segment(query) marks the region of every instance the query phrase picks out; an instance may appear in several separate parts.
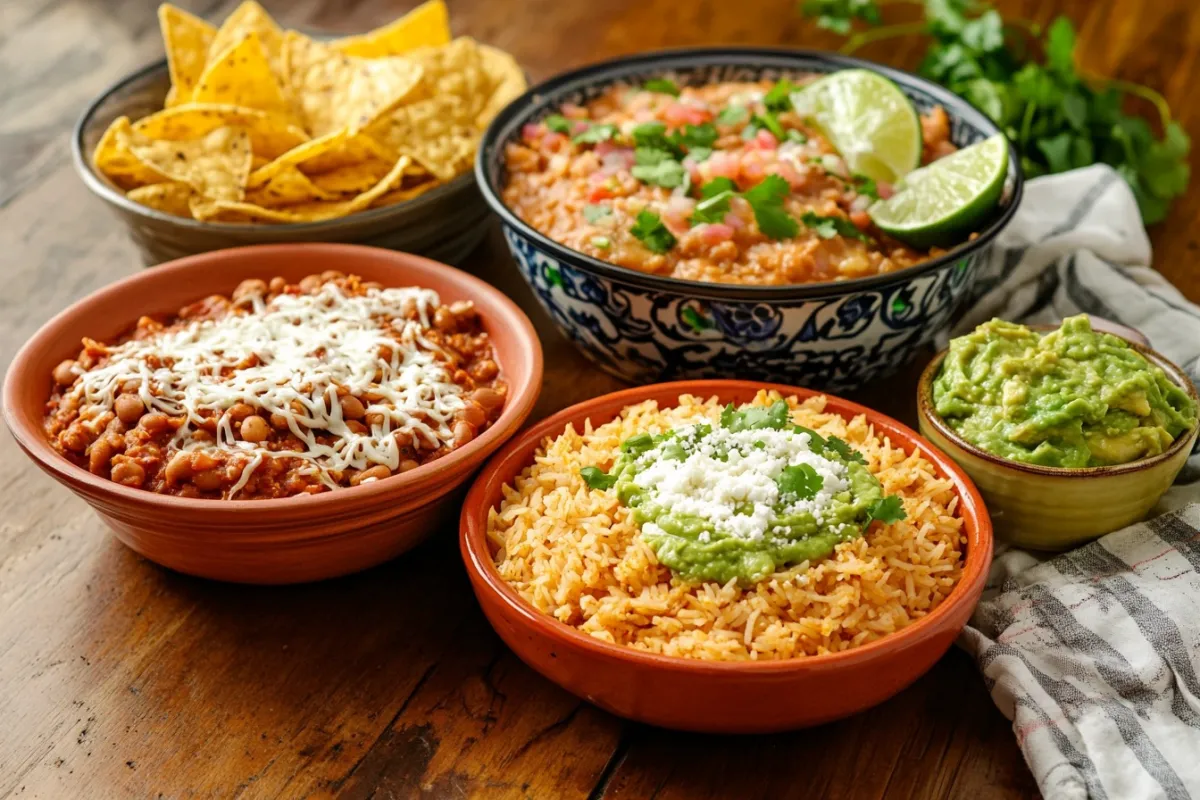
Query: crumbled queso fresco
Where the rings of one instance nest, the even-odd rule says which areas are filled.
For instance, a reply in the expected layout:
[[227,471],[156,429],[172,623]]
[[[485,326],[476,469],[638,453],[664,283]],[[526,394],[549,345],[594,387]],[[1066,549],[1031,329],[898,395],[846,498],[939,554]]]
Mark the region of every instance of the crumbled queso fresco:
[[[809,512],[819,526],[824,524],[824,513],[837,493],[847,490],[847,466],[813,451],[811,435],[790,430],[758,429],[734,431],[701,423],[676,429],[679,444],[687,455],[682,461],[662,457],[661,445],[644,452],[635,460],[636,472],[632,482],[646,490],[653,501],[668,513],[708,519],[717,532],[752,542],[789,532],[774,523],[781,516]],[[781,491],[779,480],[786,467],[810,466],[820,480],[820,486],[808,500]],[[642,533],[652,535],[663,533],[655,522],[645,522]],[[699,541],[709,542],[710,536],[706,531],[699,536]]]

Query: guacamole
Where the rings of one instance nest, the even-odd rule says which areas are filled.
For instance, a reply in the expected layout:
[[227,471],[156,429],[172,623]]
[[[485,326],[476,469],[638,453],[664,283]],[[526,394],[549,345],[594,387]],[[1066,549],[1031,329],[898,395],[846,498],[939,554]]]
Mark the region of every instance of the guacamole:
[[1189,395],[1122,339],[1093,331],[1085,314],[1065,319],[1059,329],[1043,335],[1024,326],[995,319],[952,341],[932,389],[936,412],[965,440],[989,453],[1014,461],[1044,466],[1074,468],[1121,464],[1162,453],[1181,434],[1195,426],[1197,410]]
[[610,474],[591,466],[580,470],[591,487],[615,491],[620,502],[628,508],[660,562],[686,581],[752,584],[775,572],[778,567],[829,557],[837,544],[861,536],[873,518],[892,522],[905,516],[897,497],[885,497],[879,480],[867,470],[863,457],[843,441],[791,423],[788,404],[781,400],[769,406],[726,407],[718,425],[698,421],[655,436],[645,432],[627,439]]

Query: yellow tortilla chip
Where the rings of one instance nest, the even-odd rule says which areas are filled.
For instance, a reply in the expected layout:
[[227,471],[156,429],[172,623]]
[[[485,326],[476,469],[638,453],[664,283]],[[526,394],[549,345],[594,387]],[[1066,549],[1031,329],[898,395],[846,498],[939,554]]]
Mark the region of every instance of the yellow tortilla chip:
[[122,116],[113,121],[98,143],[93,153],[93,166],[124,191],[148,184],[158,183],[166,180],[167,176],[141,161],[130,149],[130,144],[133,134],[129,118]]
[[130,190],[126,195],[130,200],[160,211],[177,216],[186,217],[191,217],[189,202],[196,193],[189,185],[177,182],[166,182],[147,185]]
[[385,194],[402,180],[405,170],[411,165],[408,158],[400,158],[393,167],[375,186],[351,199],[342,201],[302,203],[278,209],[265,208],[251,203],[219,200],[192,200],[191,209],[194,217],[201,220],[236,222],[265,221],[287,223],[312,222],[345,216],[368,208],[374,200]]
[[166,106],[189,102],[194,88],[204,70],[209,48],[217,32],[212,25],[170,4],[164,4],[159,7],[158,16],[172,85],[166,101]]
[[198,139],[183,141],[138,141],[136,136],[129,148],[138,159],[172,179],[189,185],[200,194],[215,200],[237,201],[242,199],[252,160],[249,134],[243,129],[226,126],[215,129]]
[[461,104],[452,96],[444,95],[404,106],[368,130],[369,134],[398,156],[405,153],[440,180],[448,180],[471,168],[481,133],[474,124],[455,121],[461,111]]
[[222,104],[256,109],[286,118],[290,117],[290,109],[269,64],[258,33],[251,32],[208,65],[195,88],[192,98],[195,103]]
[[336,131],[323,137],[311,140],[283,154],[271,162],[255,170],[250,177],[249,186],[253,189],[264,184],[281,170],[291,166],[299,167],[308,174],[322,173],[342,167],[362,163],[371,159],[384,160],[390,169],[398,157],[366,134],[361,133],[352,136],[343,131]]
[[419,47],[445,45],[451,40],[448,11],[443,0],[429,0],[395,21],[365,34],[337,39],[330,45],[347,55],[362,58],[377,58],[401,55]]
[[[292,165],[277,173],[261,187],[246,192],[245,202],[269,208],[315,201],[341,199],[341,193],[327,190],[315,184],[309,177]],[[387,170],[370,183],[368,187],[374,185]]]
[[376,184],[391,168],[392,162],[377,158],[371,158],[360,163],[347,164],[330,170],[310,175],[312,183],[322,190],[336,194],[353,194],[365,191]]
[[381,196],[371,204],[371,208],[379,208],[392,205],[411,200],[431,190],[443,185],[442,181],[432,180],[405,188],[393,190]]
[[476,126],[481,129],[486,127],[503,108],[526,91],[528,87],[524,72],[514,58],[507,53],[496,48],[480,44],[479,49],[483,71],[488,75],[492,85],[491,92],[483,108],[476,117]]
[[282,65],[283,32],[261,5],[253,0],[245,0],[227,17],[215,35],[208,50],[206,65],[214,62],[226,51],[238,43],[248,35],[256,34],[263,48],[267,60],[275,74],[281,78],[283,74]]
[[179,141],[197,139],[220,127],[232,126],[245,129],[249,135],[253,154],[268,159],[274,159],[310,139],[304,131],[278,116],[259,110],[221,104],[190,104],[167,109],[144,118],[133,125],[133,131],[149,139]]
[[421,87],[421,67],[405,57],[362,59],[344,55],[332,48],[289,30],[285,44],[288,89],[306,129],[316,138],[341,129],[355,134],[391,111]]

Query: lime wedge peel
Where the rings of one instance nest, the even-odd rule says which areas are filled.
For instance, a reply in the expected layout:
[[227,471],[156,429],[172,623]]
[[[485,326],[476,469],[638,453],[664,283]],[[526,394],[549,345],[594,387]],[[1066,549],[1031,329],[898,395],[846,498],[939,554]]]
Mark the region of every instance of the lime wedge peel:
[[1005,135],[998,134],[984,141],[955,152],[910,173],[897,184],[895,194],[871,205],[867,212],[881,230],[910,245],[923,249],[935,246],[947,247],[960,242],[979,227],[998,204],[1002,194],[1008,167],[1008,144]]
[[877,181],[892,183],[919,166],[923,146],[921,125],[916,109],[895,83],[877,73],[861,69],[850,69],[829,74],[792,94],[792,104],[798,113],[813,120],[837,150],[852,172],[865,175]]

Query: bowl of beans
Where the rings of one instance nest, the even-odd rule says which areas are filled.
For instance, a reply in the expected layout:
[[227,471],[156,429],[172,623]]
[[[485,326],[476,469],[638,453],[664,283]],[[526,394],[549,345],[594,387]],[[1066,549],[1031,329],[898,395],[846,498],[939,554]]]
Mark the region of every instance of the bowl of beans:
[[[1010,146],[984,208],[948,241],[901,240],[876,225],[875,205],[905,190],[904,177],[1001,134],[993,122],[963,99],[918,76],[861,60],[814,51],[724,47],[668,51],[618,58],[557,76],[515,99],[490,125],[479,150],[475,171],[484,196],[497,214],[517,267],[558,327],[600,368],[623,379],[642,383],[681,378],[762,378],[845,392],[885,377],[925,350],[988,276],[992,241],[1011,219],[1021,197],[1022,174]],[[903,169],[892,181],[864,174],[883,161],[874,150],[853,151],[801,106],[808,88],[846,73],[881,86],[908,132]]]
[[527,317],[499,291],[470,275],[418,256],[353,245],[299,244],[240,248],[188,257],[112,284],[66,309],[40,329],[15,357],[4,385],[5,418],[18,443],[39,467],[91,504],[122,541],[151,560],[181,572],[240,583],[286,583],[322,579],[363,569],[406,551],[434,529],[473,470],[519,428],[532,409],[541,386],[541,348]]

